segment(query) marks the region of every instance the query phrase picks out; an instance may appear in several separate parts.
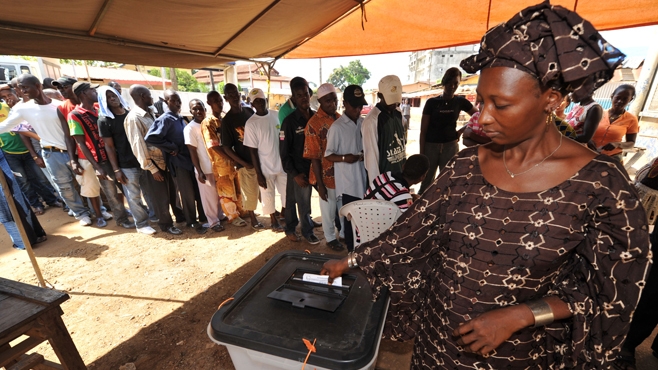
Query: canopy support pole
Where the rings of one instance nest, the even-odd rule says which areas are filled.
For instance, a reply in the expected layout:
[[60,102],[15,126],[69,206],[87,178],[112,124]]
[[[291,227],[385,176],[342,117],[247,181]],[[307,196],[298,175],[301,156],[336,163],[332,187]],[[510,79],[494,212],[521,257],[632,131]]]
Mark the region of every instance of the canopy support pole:
[[20,218],[19,213],[14,202],[14,199],[9,188],[4,172],[0,170],[0,185],[2,186],[3,192],[13,218],[16,224],[28,254],[38,280],[41,287],[45,288],[47,287],[36,259],[30,242]]
[[105,0],[94,21],[92,25],[88,31],[89,36],[94,36],[98,27],[99,26],[107,11],[109,7],[109,6],[113,0]]
[[274,0],[273,2],[251,20],[218,48],[214,55],[216,58],[220,54],[222,50],[245,31],[253,24],[257,21],[262,17],[282,0]]

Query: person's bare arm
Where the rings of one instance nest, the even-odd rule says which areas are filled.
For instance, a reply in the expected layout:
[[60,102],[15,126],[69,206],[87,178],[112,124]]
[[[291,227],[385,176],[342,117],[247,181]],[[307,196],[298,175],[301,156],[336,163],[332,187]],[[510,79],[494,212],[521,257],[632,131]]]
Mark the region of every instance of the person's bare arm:
[[259,158],[258,153],[258,149],[256,148],[249,147],[250,154],[252,159],[252,163],[257,174],[257,179],[259,186],[265,189],[267,189],[267,182],[262,172]]
[[120,168],[115,148],[112,137],[103,137],[107,154],[115,175],[117,181],[122,184],[127,184],[128,180],[123,173]]
[[591,108],[587,113],[583,127],[582,135],[577,136],[576,141],[583,143],[588,143],[592,138],[597,129],[599,124],[602,117],[603,112],[602,108],[598,105]]
[[20,132],[19,135],[22,141],[28,150],[31,156],[37,165],[41,168],[46,168],[43,159],[40,154],[36,152],[32,143],[31,139],[27,136]]
[[[67,150],[69,157],[70,164],[74,173],[82,176],[83,170],[78,161],[76,153],[76,141],[72,138],[70,134],[70,130],[66,119],[61,112],[57,108],[57,113],[64,133]],[[83,146],[87,146],[83,144]]]
[[319,195],[322,200],[327,201],[328,198],[326,186],[324,184],[322,178],[322,163],[321,159],[311,159],[312,164],[311,168],[315,175],[316,181],[317,191]]
[[425,141],[430,121],[430,116],[426,114],[423,114],[421,120],[421,127],[419,139],[420,149],[420,153],[423,154],[426,140]]
[[104,180],[108,179],[107,174],[101,166],[97,163],[92,154],[85,144],[85,137],[82,135],[73,135],[74,140],[77,142],[78,146],[85,158],[87,160],[91,163],[93,168],[94,168],[99,179]]
[[230,159],[244,167],[244,168],[251,169],[253,168],[253,165],[248,163],[238,156],[232,148],[225,146],[221,146],[225,153]]

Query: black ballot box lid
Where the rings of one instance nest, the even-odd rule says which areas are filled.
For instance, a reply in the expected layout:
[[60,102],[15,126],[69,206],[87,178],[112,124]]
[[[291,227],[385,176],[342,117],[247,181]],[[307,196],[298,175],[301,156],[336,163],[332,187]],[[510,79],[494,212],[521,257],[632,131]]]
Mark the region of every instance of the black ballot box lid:
[[271,293],[281,289],[288,281],[300,279],[290,278],[300,271],[319,273],[325,261],[342,257],[320,254],[309,254],[298,251],[288,251],[277,254],[234,294],[234,300],[226,303],[212,317],[209,333],[216,341],[292,360],[303,362],[308,352],[302,339],[317,340],[315,344],[317,352],[311,354],[308,363],[319,367],[348,370],[361,369],[370,363],[377,352],[380,334],[384,321],[388,304],[388,293],[384,290],[377,301],[372,300],[372,291],[361,269],[352,269],[343,276],[344,284],[350,284],[342,302],[334,312],[307,306],[301,307],[282,300],[268,297]]

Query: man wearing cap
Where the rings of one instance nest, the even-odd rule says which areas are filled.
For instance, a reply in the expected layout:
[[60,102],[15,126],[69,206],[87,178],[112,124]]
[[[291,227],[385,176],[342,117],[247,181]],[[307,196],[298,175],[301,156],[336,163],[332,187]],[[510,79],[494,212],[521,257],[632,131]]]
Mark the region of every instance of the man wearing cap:
[[325,158],[325,152],[327,145],[327,134],[334,121],[341,116],[337,112],[337,94],[334,86],[329,83],[324,83],[316,90],[320,106],[316,114],[310,118],[305,130],[304,158],[311,160],[311,167],[309,183],[315,186],[320,198],[320,203],[323,231],[327,245],[336,250],[343,250],[343,245],[337,240],[335,231],[336,199],[334,169],[333,163]]
[[279,192],[282,204],[284,208],[283,213],[285,213],[287,176],[282,167],[278,144],[279,134],[279,123],[276,111],[270,111],[267,107],[267,98],[261,89],[255,88],[250,91],[248,95],[256,112],[245,123],[244,145],[249,148],[260,188],[261,200],[263,204],[263,213],[270,216],[272,230],[279,232],[285,231],[279,223],[275,205],[275,189]]
[[200,195],[194,172],[194,167],[189,149],[185,143],[184,129],[186,125],[185,121],[179,114],[182,102],[179,94],[171,89],[164,92],[165,101],[169,109],[166,113],[156,119],[144,138],[147,143],[161,149],[165,156],[168,167],[171,173],[179,195],[183,212],[187,226],[194,229],[201,234],[208,230],[202,224],[208,222],[203,209]]
[[399,78],[394,75],[389,75],[382,78],[379,82],[379,89],[378,96],[380,101],[363,120],[362,131],[364,154],[364,160],[369,182],[381,174],[389,171],[394,172],[402,172],[402,168],[406,159],[406,146],[401,113],[396,109],[402,100],[402,86]]
[[[367,186],[367,179],[363,159],[363,147],[361,133],[361,128],[363,120],[360,113],[366,102],[362,88],[357,85],[349,85],[343,92],[344,113],[329,128],[325,153],[325,159],[334,163],[335,186],[337,209],[350,202],[362,198]],[[345,221],[341,216],[341,236],[345,238],[349,250],[352,250],[352,241],[351,228],[345,228]]]
[[81,194],[89,198],[97,216],[97,227],[103,227],[107,225],[106,220],[112,218],[111,214],[101,210],[100,194],[101,186],[116,217],[117,225],[126,228],[131,228],[135,226],[128,221],[128,214],[122,201],[119,201],[117,189],[120,184],[116,182],[98,126],[98,114],[94,105],[98,99],[96,88],[100,85],[84,82],[76,82],[71,89],[80,103],[74,110],[70,112],[67,118],[70,133],[77,143],[79,162],[84,172],[76,178],[81,187]]
[[30,101],[15,105],[7,119],[0,124],[0,132],[6,132],[26,121],[32,126],[41,139],[43,158],[47,169],[55,183],[59,194],[83,226],[91,224],[89,217],[90,211],[83,203],[82,199],[75,189],[73,178],[77,173],[83,174],[74,155],[75,145],[70,135],[67,123],[59,117],[58,108],[61,102],[49,98],[43,94],[42,86],[40,80],[31,74],[24,74],[18,77],[18,84],[22,94],[28,97]]

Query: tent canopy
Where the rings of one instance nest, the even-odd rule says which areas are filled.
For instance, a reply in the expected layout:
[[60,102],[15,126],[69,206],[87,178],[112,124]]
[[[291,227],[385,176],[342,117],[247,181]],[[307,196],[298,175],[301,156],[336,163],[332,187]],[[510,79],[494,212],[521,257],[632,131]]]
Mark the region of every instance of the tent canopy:
[[[0,54],[35,55],[60,58],[103,60],[134,64],[194,68],[215,66],[238,60],[274,59],[286,55],[291,58],[309,58],[372,54],[419,50],[477,43],[488,27],[509,19],[516,12],[540,0],[287,0],[197,0],[193,2],[172,0],[24,0],[5,2],[0,13]],[[556,3],[577,11],[601,30],[652,24],[658,23],[658,7],[655,0],[555,0]],[[362,14],[360,1],[365,2],[365,30],[361,29]]]

